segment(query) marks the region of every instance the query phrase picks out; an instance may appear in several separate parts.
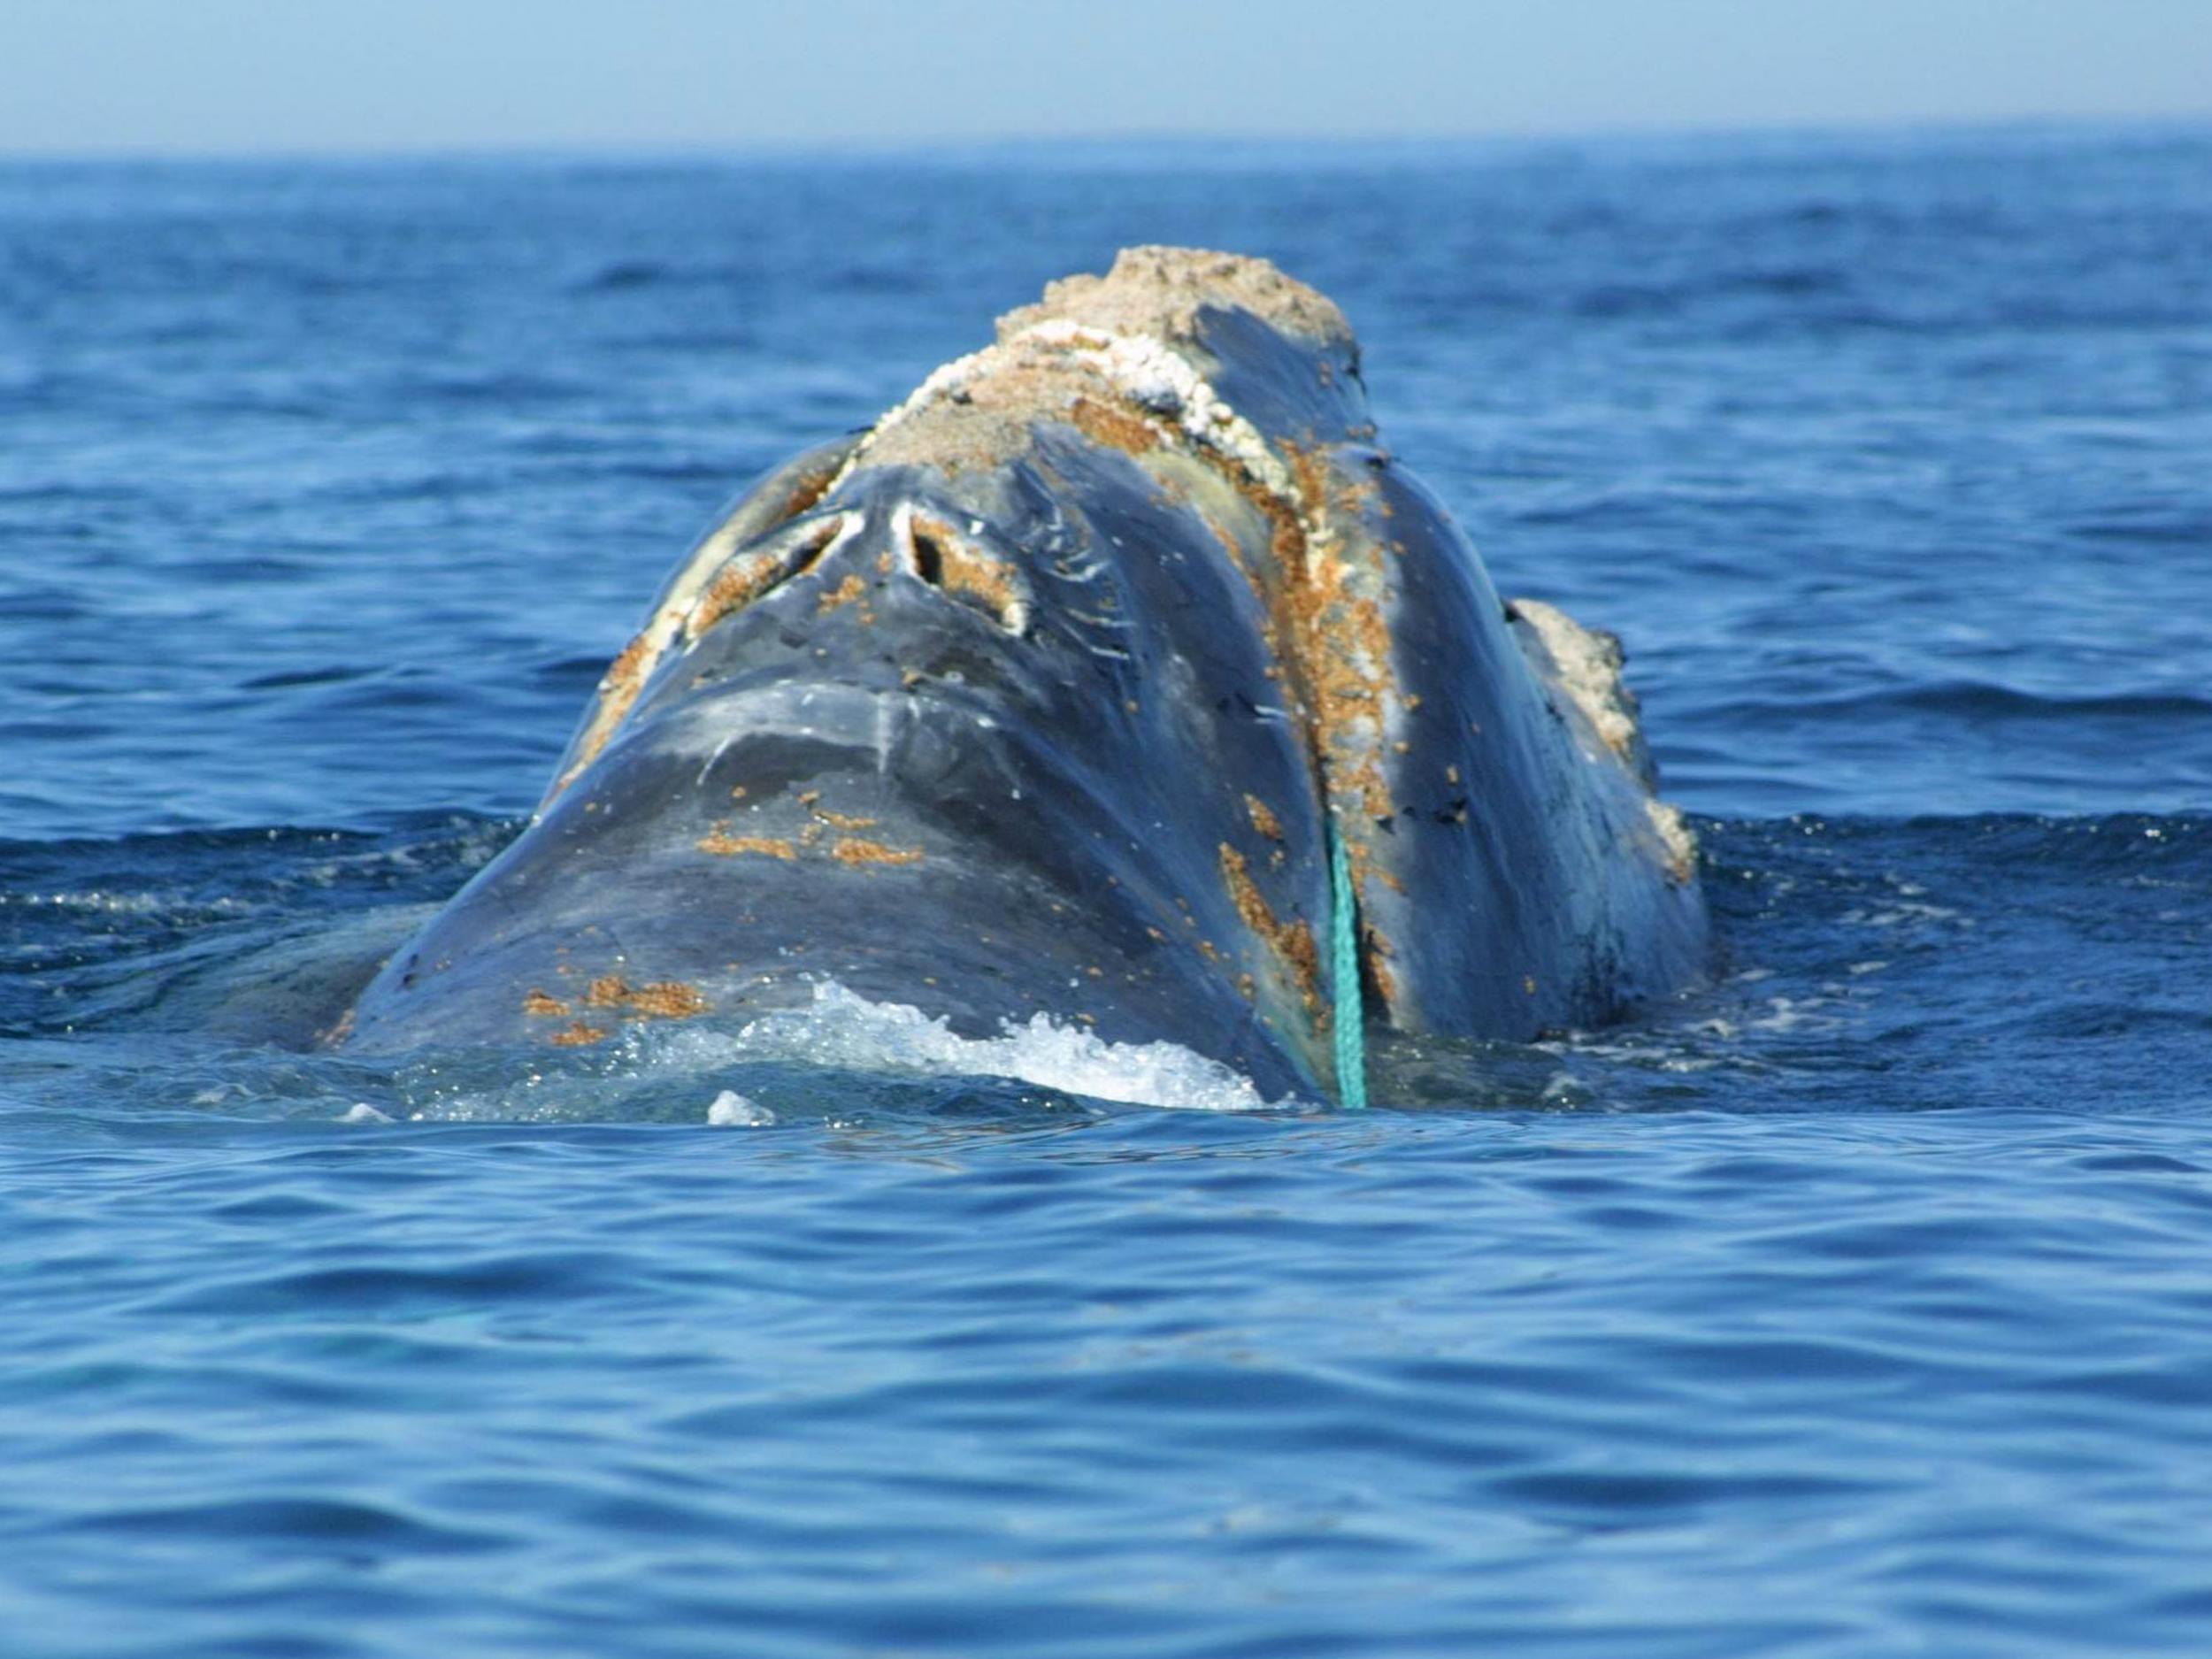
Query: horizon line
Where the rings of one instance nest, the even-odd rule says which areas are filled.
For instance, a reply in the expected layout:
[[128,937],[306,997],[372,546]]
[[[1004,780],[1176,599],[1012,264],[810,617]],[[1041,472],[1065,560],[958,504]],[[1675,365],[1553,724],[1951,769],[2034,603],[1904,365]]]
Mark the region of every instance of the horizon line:
[[1046,134],[1013,130],[987,134],[779,141],[770,138],[555,141],[549,139],[276,146],[160,146],[0,148],[0,165],[288,163],[316,162],[372,164],[440,161],[612,161],[893,160],[981,155],[1010,149],[1062,151],[1339,149],[1357,151],[1469,147],[1533,148],[1561,145],[1787,139],[2027,135],[2041,131],[2212,131],[2212,111],[2053,112],[1993,116],[1853,117],[1633,123],[1578,128],[1526,127],[1393,133],[1356,131],[1329,134],[1163,129]]

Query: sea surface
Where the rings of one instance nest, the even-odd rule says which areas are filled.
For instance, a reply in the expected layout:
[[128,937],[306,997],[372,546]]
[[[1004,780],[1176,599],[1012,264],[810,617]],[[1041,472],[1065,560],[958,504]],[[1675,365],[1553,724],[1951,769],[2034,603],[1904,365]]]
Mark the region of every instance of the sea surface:
[[[1057,149],[829,158],[0,165],[0,1650],[13,1659],[559,1655],[1909,1655],[2204,1654],[2212,1626],[2212,128],[2054,128],[1412,147]],[[603,666],[716,504],[786,451],[868,420],[1046,281],[1148,241],[1260,252],[1339,298],[1360,330],[1383,434],[1470,528],[1501,584],[1623,634],[1669,793],[1697,818],[1719,941],[1711,983],[1628,1023],[1532,1046],[1387,1044],[1364,1114],[1239,1100],[1041,1036],[1013,1081],[940,1032],[831,1018],[763,1051],[700,1039],[591,1051],[565,1068],[453,1055],[376,1064],[306,1046],[347,983],[515,833]]]

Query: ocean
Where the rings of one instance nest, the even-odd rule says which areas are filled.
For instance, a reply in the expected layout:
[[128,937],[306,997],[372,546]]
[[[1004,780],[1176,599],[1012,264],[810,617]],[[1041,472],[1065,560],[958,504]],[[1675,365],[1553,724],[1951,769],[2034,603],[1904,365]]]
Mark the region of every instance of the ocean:
[[[1073,146],[874,156],[0,165],[0,1651],[16,1658],[928,1655],[1786,1656],[2201,1654],[2212,1635],[2212,128],[2030,127],[1386,146]],[[1697,822],[1717,936],[1710,982],[1624,1023],[1529,1045],[1384,1041],[1365,1113],[1251,1102],[1036,1039],[1010,1079],[943,1033],[827,1018],[764,1052],[685,1033],[575,1055],[354,1057],[311,1046],[336,995],[518,831],[597,676],[718,502],[787,452],[867,422],[1048,281],[1147,242],[1262,253],[1337,298],[1358,329],[1383,436],[1467,526],[1500,585],[1621,634],[1667,791]]]

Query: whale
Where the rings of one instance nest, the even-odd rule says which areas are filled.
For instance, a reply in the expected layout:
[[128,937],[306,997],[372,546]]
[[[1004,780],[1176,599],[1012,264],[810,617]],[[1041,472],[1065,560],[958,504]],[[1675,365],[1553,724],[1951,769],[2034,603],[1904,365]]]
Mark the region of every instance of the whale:
[[1042,1023],[1114,1043],[1171,1043],[1233,1070],[1269,1095],[1346,1096],[1346,1037],[1396,1033],[1515,1041],[1612,1019],[1694,983],[1709,948],[1693,831],[1658,788],[1618,641],[1532,599],[1503,600],[1452,515],[1384,443],[1369,409],[1359,342],[1335,303],[1260,257],[1144,246],[1002,317],[989,344],[937,369],[873,424],[793,457],[747,488],[677,565],[597,687],[528,825],[375,973],[333,1040],[365,1054],[485,1044],[586,1049],[669,1021],[729,1028],[839,996],[910,1010],[977,1040]]

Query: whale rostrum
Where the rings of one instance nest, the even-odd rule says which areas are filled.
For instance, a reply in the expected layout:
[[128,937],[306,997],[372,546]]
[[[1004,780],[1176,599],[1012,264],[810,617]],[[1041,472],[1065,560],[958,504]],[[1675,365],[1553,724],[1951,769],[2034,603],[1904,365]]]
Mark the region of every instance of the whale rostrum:
[[[1259,258],[1141,247],[1000,319],[995,343],[942,366],[865,432],[807,451],[755,482],[681,563],[596,690],[532,824],[385,966],[357,1002],[344,1041],[372,1049],[479,1042],[585,1046],[657,1019],[745,1022],[806,1002],[827,981],[864,1000],[910,1005],[978,1038],[1041,1016],[1115,1041],[1172,1041],[1234,1067],[1271,1094],[1332,1091],[1335,1010],[1357,1006],[1369,1027],[1508,1040],[1607,1018],[1697,977],[1707,931],[1690,830],[1660,799],[1617,641],[1536,601],[1501,602],[1472,548],[1433,496],[1382,447],[1367,409],[1357,342],[1336,305]],[[1349,862],[1354,914],[1331,908],[1333,847]],[[1359,985],[1335,986],[1332,935],[1346,933]]]

